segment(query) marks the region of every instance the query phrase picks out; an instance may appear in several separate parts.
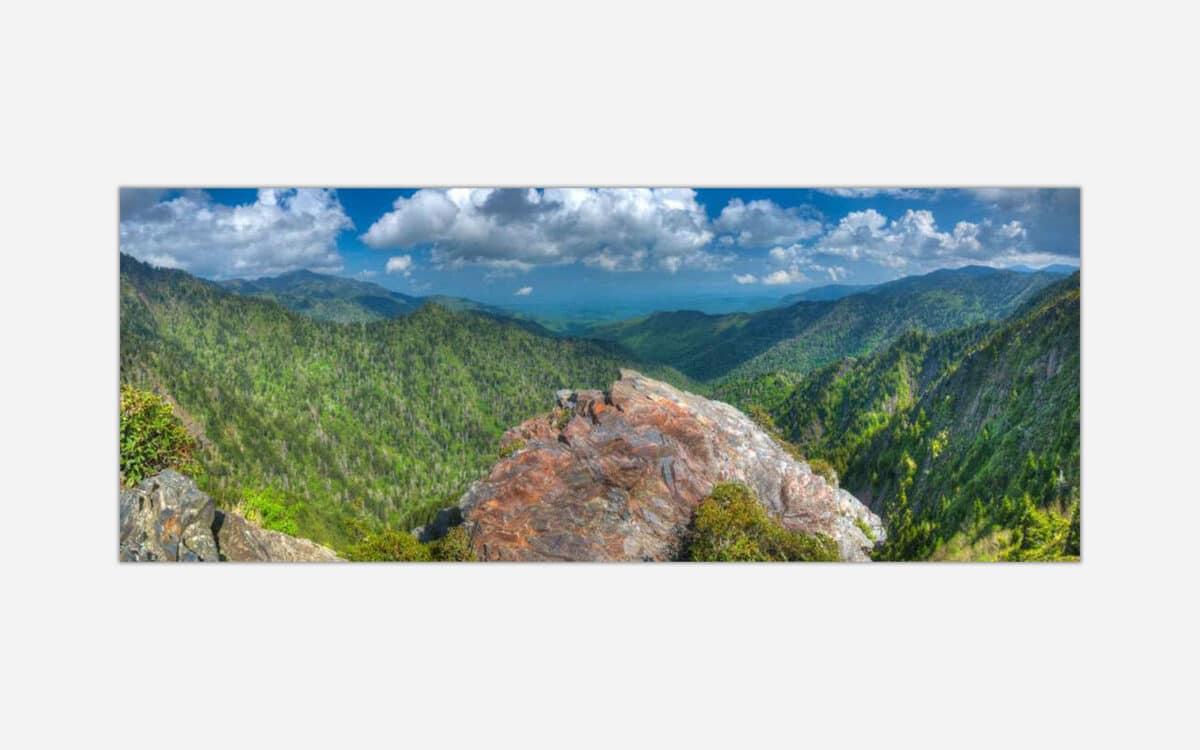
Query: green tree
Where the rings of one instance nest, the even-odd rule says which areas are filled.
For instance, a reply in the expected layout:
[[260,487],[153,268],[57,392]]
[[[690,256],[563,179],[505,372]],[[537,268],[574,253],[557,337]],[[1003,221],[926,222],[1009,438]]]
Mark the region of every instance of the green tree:
[[696,508],[682,558],[693,561],[835,561],[840,560],[836,544],[828,537],[820,534],[806,535],[786,529],[776,520],[768,515],[751,490],[743,484],[726,483],[715,486],[710,495]]
[[122,480],[131,486],[145,477],[171,467],[192,476],[199,474],[199,466],[193,458],[196,442],[176,416],[171,405],[157,394],[122,384],[120,391],[120,457],[119,464]]

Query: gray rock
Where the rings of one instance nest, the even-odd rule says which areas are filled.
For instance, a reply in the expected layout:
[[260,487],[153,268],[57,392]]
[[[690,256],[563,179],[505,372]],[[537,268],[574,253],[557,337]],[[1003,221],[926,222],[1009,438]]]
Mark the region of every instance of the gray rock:
[[143,479],[136,487],[120,492],[120,536],[119,559],[123,561],[219,561],[219,553],[211,530],[215,514],[215,507],[212,498],[200,491],[192,480],[172,470],[166,470],[157,475]]
[[236,513],[217,511],[214,526],[217,544],[222,560],[234,562],[334,562],[340,560],[332,551],[306,539],[297,538],[278,532],[261,528]]
[[199,490],[194,481],[172,470],[166,470],[120,492],[120,526],[119,561],[204,561],[322,562],[339,560],[333,552],[312,542],[258,527],[237,514],[217,511],[211,497]]

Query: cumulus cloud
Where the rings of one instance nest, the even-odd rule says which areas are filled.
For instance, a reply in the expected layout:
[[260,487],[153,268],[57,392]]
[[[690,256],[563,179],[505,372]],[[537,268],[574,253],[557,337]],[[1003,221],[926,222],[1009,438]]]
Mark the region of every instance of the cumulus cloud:
[[733,278],[737,284],[742,285],[754,284],[758,282],[758,278],[753,274],[734,274]]
[[413,261],[411,255],[391,256],[387,261],[385,268],[386,273],[390,274],[395,273],[400,273],[406,277],[411,276],[413,265]]
[[324,272],[339,272],[344,266],[335,244],[338,233],[354,227],[333,190],[311,189],[280,190],[261,189],[254,202],[233,206],[217,203],[204,191],[186,191],[173,196],[165,191],[121,190],[120,250],[156,266],[181,269],[204,276],[219,278],[268,276],[302,268]]
[[435,264],[453,268],[469,264],[520,270],[535,266],[577,262],[610,271],[638,271],[652,266],[672,272],[685,268],[719,268],[728,258],[708,250],[714,236],[702,204],[697,201],[695,191],[688,189],[572,189],[424,189],[395,201],[394,206],[361,236],[364,243],[376,249],[403,249],[428,244]]
[[797,267],[777,270],[763,277],[762,282],[766,285],[781,285],[807,282],[810,279]]
[[767,256],[769,265],[776,269],[763,276],[763,283],[772,284],[796,283],[812,275],[839,282],[849,276],[848,263],[881,267],[895,274],[925,272],[937,268],[977,264],[998,267],[1075,262],[1070,256],[1034,250],[1029,241],[1029,231],[1019,219],[997,224],[987,217],[978,222],[959,221],[949,230],[940,229],[932,212],[927,210],[908,210],[892,221],[874,208],[848,213],[812,243],[772,247]]
[[894,268],[984,261],[1018,247],[1024,235],[1019,222],[997,227],[989,219],[978,223],[960,221],[949,231],[940,230],[931,211],[909,209],[899,218],[891,221],[873,209],[850,213],[841,219],[836,227],[818,240],[806,253],[867,261]]
[[715,223],[716,230],[724,235],[721,240],[747,247],[762,247],[779,244],[787,244],[814,237],[821,233],[823,227],[820,215],[812,208],[803,206],[784,208],[769,200],[756,200],[745,202],[735,197],[722,210]]
[[528,296],[532,294],[533,290],[533,286],[525,286],[518,289],[514,292],[514,296]]

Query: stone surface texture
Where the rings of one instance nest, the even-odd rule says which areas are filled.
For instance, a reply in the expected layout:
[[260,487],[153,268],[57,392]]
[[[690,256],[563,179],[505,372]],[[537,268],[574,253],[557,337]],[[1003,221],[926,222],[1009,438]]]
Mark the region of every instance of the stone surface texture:
[[211,497],[199,490],[193,480],[171,469],[144,479],[134,487],[121,489],[119,503],[120,532],[119,543],[119,561],[213,562],[222,561],[283,562],[331,562],[339,559],[333,552],[312,542],[258,527],[237,514],[217,510]]
[[[740,482],[752,488],[769,513],[790,529],[808,534],[823,533],[836,540],[843,561],[867,561],[870,549],[886,536],[881,520],[851,494],[832,486],[795,458],[748,417],[732,406],[689,393],[625,369],[609,391],[558,391],[556,411],[529,420],[506,432],[502,443],[510,454],[497,463],[485,479],[472,485],[458,505],[480,560],[535,561],[608,561],[671,560],[679,554],[694,508],[719,482]],[[860,523],[871,529],[874,541],[861,530]]]

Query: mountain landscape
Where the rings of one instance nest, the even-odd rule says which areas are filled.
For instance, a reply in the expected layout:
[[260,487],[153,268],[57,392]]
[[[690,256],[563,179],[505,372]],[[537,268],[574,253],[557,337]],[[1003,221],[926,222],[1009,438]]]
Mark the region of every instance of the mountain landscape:
[[504,310],[465,299],[438,295],[427,297],[412,296],[393,291],[369,282],[300,270],[273,277],[265,277],[253,280],[230,279],[220,285],[239,294],[275,301],[290,310],[313,318],[343,323],[361,323],[400,317],[414,312],[427,303],[434,303],[451,310],[471,310],[507,316]]
[[[121,558],[131,560],[329,561],[336,560],[1075,560],[1081,556],[1080,427],[1080,276],[1068,267],[1006,269],[969,263],[874,283],[817,285],[762,306],[762,295],[709,294],[710,310],[667,309],[612,321],[618,303],[545,303],[546,326],[521,309],[450,294],[412,295],[359,279],[299,269],[274,275],[214,280],[121,254],[119,275],[121,406]],[[721,312],[736,298],[741,311]]]
[[842,357],[866,354],[907,331],[939,332],[1011,314],[1026,299],[1062,275],[1048,272],[1024,273],[976,267],[969,267],[902,279],[834,299],[805,300],[755,313],[712,315],[699,312],[665,312],[595,328],[591,335],[619,343],[637,356],[671,366],[698,380],[709,381],[780,371],[803,374]]

